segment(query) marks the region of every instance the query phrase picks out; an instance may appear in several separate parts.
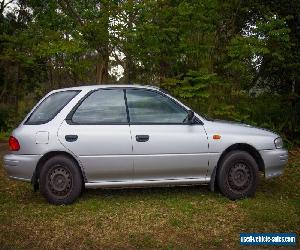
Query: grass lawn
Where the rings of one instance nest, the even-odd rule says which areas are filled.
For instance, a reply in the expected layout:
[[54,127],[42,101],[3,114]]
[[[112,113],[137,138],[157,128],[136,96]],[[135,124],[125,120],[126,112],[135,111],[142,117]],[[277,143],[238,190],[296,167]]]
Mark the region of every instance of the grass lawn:
[[[131,249],[180,249],[239,248],[239,232],[295,232],[300,233],[300,150],[293,150],[290,155],[290,162],[283,176],[278,178],[267,181],[261,180],[255,198],[236,201],[230,201],[218,193],[211,193],[206,186],[165,188],[103,190],[86,190],[76,204],[65,206],[58,206],[50,205],[42,198],[38,192],[34,193],[30,184],[8,180],[2,166],[0,170],[0,249],[85,249],[108,248],[118,249],[122,248]],[[2,158],[6,147],[0,145],[1,166],[3,162]]]

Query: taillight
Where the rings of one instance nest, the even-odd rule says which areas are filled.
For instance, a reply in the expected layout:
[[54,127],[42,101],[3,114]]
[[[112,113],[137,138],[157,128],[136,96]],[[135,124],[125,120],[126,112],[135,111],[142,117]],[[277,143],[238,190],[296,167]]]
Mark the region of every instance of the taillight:
[[9,138],[9,147],[11,151],[18,151],[20,149],[20,145],[18,141],[15,137],[11,136]]

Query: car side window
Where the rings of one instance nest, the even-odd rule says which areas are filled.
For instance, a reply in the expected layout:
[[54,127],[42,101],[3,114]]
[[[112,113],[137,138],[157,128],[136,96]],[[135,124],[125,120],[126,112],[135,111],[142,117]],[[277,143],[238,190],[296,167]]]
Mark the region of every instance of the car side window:
[[90,94],[78,107],[74,113],[72,117],[72,122],[79,124],[111,124],[116,123],[118,124],[127,123],[127,115],[124,97],[124,93],[123,89],[100,89]]
[[75,91],[67,90],[69,91],[64,91],[56,92],[50,95],[43,100],[40,104],[32,113],[25,123],[26,124],[30,125],[43,124],[48,122],[54,118],[75,96],[79,93],[79,91]]
[[167,97],[155,91],[139,89],[127,89],[126,92],[127,102],[129,113],[131,123],[143,123],[166,124],[183,124],[185,119],[187,116],[187,111],[182,107],[174,101]]

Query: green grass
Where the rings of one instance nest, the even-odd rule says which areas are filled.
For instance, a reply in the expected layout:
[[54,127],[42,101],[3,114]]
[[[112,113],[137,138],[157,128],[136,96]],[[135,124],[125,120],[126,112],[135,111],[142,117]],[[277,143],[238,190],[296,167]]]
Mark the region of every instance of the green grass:
[[[300,151],[294,151],[291,156],[291,160],[283,176],[269,181],[261,180],[255,198],[236,201],[230,201],[218,193],[211,193],[206,186],[166,188],[131,189],[105,190],[86,190],[76,204],[68,206],[57,206],[49,205],[39,193],[34,193],[30,184],[8,180],[4,173],[4,169],[0,167],[0,248],[7,249],[75,249],[102,249],[106,248],[115,249],[160,249],[239,248],[239,232],[295,232],[299,234],[300,218]],[[1,158],[4,152],[2,145]]]

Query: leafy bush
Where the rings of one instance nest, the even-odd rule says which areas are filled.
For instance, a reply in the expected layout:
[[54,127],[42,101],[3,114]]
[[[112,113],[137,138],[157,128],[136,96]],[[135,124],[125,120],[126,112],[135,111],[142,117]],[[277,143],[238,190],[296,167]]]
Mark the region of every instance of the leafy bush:
[[13,125],[12,114],[13,112],[14,114],[12,107],[9,106],[4,104],[0,104],[0,130],[1,132],[5,132],[11,129]]
[[290,104],[287,98],[277,94],[264,91],[254,94],[249,91],[242,91],[237,85],[223,79],[216,74],[199,71],[189,71],[186,75],[182,75],[176,78],[167,79],[160,87],[166,90],[199,113],[217,119],[224,119],[247,123],[252,125],[270,129],[280,134],[284,139],[288,146],[295,144],[299,144],[300,140],[300,124],[293,120],[300,116],[295,115],[292,108],[289,108]]

